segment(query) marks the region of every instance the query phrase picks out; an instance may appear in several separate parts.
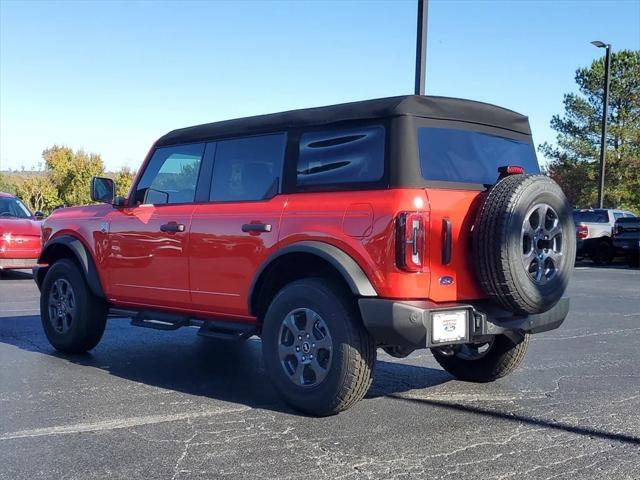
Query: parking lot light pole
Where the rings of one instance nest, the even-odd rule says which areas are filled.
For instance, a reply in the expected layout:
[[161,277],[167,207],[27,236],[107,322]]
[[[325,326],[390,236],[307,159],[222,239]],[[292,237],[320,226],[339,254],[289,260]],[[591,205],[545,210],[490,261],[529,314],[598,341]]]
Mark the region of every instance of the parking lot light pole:
[[427,25],[428,7],[428,0],[418,0],[417,25],[416,50],[415,83],[414,94],[416,95],[425,95],[425,80],[426,58]]
[[604,92],[603,105],[601,136],[601,145],[599,169],[598,206],[603,209],[604,184],[607,140],[607,123],[609,96],[610,78],[611,44],[606,44],[600,41],[593,41],[590,43],[599,48],[606,48],[605,65]]

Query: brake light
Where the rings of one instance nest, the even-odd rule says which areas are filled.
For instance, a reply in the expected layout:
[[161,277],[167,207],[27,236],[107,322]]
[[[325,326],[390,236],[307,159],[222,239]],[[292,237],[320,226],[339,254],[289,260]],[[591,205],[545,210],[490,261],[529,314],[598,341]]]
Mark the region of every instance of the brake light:
[[614,224],[613,235],[618,235],[624,232],[624,228],[622,225],[616,224],[615,226]]
[[588,236],[588,227],[585,225],[578,225],[577,228],[577,234],[579,239],[586,239]]
[[425,221],[422,213],[412,212],[401,212],[396,219],[396,264],[400,269],[411,272],[419,272],[423,270],[425,249]]
[[503,178],[510,175],[520,175],[525,173],[525,169],[521,166],[517,165],[509,165],[505,166],[500,166],[498,169],[499,174],[499,179]]

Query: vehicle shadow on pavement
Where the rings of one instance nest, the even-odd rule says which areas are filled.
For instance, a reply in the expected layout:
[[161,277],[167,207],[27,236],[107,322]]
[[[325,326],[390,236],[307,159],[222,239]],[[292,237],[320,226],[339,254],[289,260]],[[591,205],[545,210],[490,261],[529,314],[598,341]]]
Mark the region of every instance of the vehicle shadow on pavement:
[[559,430],[575,434],[636,445],[640,445],[640,437],[619,433],[614,433],[599,429],[588,427],[582,427],[562,422],[553,421],[535,417],[507,412],[502,412],[476,406],[445,401],[419,398],[408,398],[395,394],[391,394],[386,397],[401,401],[420,404],[426,406],[457,412],[467,413],[489,417],[494,419],[527,424],[552,429]]
[[0,279],[13,280],[25,280],[32,279],[33,277],[32,273],[27,271],[13,270],[0,270]]
[[[194,331],[166,332],[151,331],[130,326],[126,320],[114,319],[109,321],[104,338],[95,350],[86,354],[65,354],[55,351],[48,343],[42,331],[39,316],[23,316],[19,317],[0,318],[0,343],[11,344],[25,351],[34,352],[82,366],[95,368],[126,380],[146,385],[196,396],[292,414],[299,414],[281,402],[265,373],[262,361],[260,340],[252,339],[245,342],[234,342],[197,337]],[[367,398],[376,398],[418,389],[425,389],[450,381],[453,377],[441,370],[426,367],[378,360],[374,373],[374,381]]]

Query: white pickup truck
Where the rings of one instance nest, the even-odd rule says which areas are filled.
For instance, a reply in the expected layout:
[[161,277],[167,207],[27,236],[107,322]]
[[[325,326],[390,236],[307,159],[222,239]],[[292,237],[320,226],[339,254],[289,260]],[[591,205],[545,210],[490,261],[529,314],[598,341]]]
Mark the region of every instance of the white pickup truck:
[[598,265],[606,265],[611,263],[617,252],[612,240],[613,236],[613,230],[616,220],[622,218],[637,217],[632,212],[614,209],[576,209],[573,214],[576,227],[577,249],[577,257],[589,257],[592,261]]

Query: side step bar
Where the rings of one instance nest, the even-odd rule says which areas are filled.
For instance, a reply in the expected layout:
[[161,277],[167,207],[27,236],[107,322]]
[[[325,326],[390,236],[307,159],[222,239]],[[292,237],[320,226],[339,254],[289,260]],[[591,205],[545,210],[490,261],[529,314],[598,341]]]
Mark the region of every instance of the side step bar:
[[259,334],[259,328],[255,325],[237,322],[214,319],[198,319],[176,314],[164,312],[144,310],[140,311],[119,309],[110,309],[109,314],[114,316],[131,318],[131,325],[141,327],[167,331],[177,330],[182,327],[200,327],[197,335],[220,339],[242,341]]

